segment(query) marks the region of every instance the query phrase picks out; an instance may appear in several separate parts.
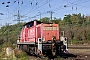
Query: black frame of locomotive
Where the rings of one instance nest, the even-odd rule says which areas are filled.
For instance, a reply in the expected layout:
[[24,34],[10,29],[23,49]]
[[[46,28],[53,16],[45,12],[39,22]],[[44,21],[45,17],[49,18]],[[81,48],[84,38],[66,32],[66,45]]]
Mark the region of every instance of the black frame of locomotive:
[[[39,43],[42,44],[42,54],[46,56],[49,56],[47,55],[51,56],[55,56],[59,55],[59,54],[64,52],[63,45],[63,41],[59,41],[51,42],[53,41],[49,41],[45,42]],[[23,49],[22,50],[33,55],[38,55],[37,50],[38,52],[38,43],[37,42],[33,43],[35,42],[30,43],[32,42],[28,43],[20,43],[20,41],[17,45],[19,49]],[[46,47],[46,48],[45,49],[45,47]]]

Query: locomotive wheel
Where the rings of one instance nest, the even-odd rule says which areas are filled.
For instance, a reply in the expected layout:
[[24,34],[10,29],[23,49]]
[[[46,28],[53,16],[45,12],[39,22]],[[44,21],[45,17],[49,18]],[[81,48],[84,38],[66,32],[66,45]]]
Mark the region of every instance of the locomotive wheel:
[[66,49],[66,46],[64,44],[62,47],[63,53]]

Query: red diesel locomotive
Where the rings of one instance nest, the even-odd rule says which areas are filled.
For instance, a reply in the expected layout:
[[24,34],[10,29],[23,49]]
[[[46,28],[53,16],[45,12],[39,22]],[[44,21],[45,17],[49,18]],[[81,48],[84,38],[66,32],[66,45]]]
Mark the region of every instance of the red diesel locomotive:
[[48,56],[48,55],[52,55],[52,56],[60,54],[60,52],[64,52],[64,49],[66,48],[62,48],[63,44],[64,46],[63,41],[60,41],[60,34],[59,25],[54,23],[43,23],[39,21],[35,20],[30,22],[29,22],[24,25],[20,34],[20,38],[17,43],[17,46],[21,49],[25,51],[30,53],[31,54],[35,54],[36,55],[40,53],[41,54]]

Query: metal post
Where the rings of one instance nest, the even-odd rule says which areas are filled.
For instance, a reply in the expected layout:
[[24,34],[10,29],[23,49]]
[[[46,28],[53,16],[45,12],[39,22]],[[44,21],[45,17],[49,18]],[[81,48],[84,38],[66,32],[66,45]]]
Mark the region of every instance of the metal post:
[[40,21],[41,19],[41,13],[38,9],[38,13],[40,13]]
[[50,13],[51,18],[50,16],[51,22],[52,20],[52,14],[56,12],[51,11],[47,11],[47,13]]

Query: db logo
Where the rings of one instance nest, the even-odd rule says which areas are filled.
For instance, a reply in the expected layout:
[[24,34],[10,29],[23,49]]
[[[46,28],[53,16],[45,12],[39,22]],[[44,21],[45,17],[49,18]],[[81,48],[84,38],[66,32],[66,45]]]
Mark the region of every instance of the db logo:
[[30,32],[31,33],[35,32],[34,29],[31,29]]

